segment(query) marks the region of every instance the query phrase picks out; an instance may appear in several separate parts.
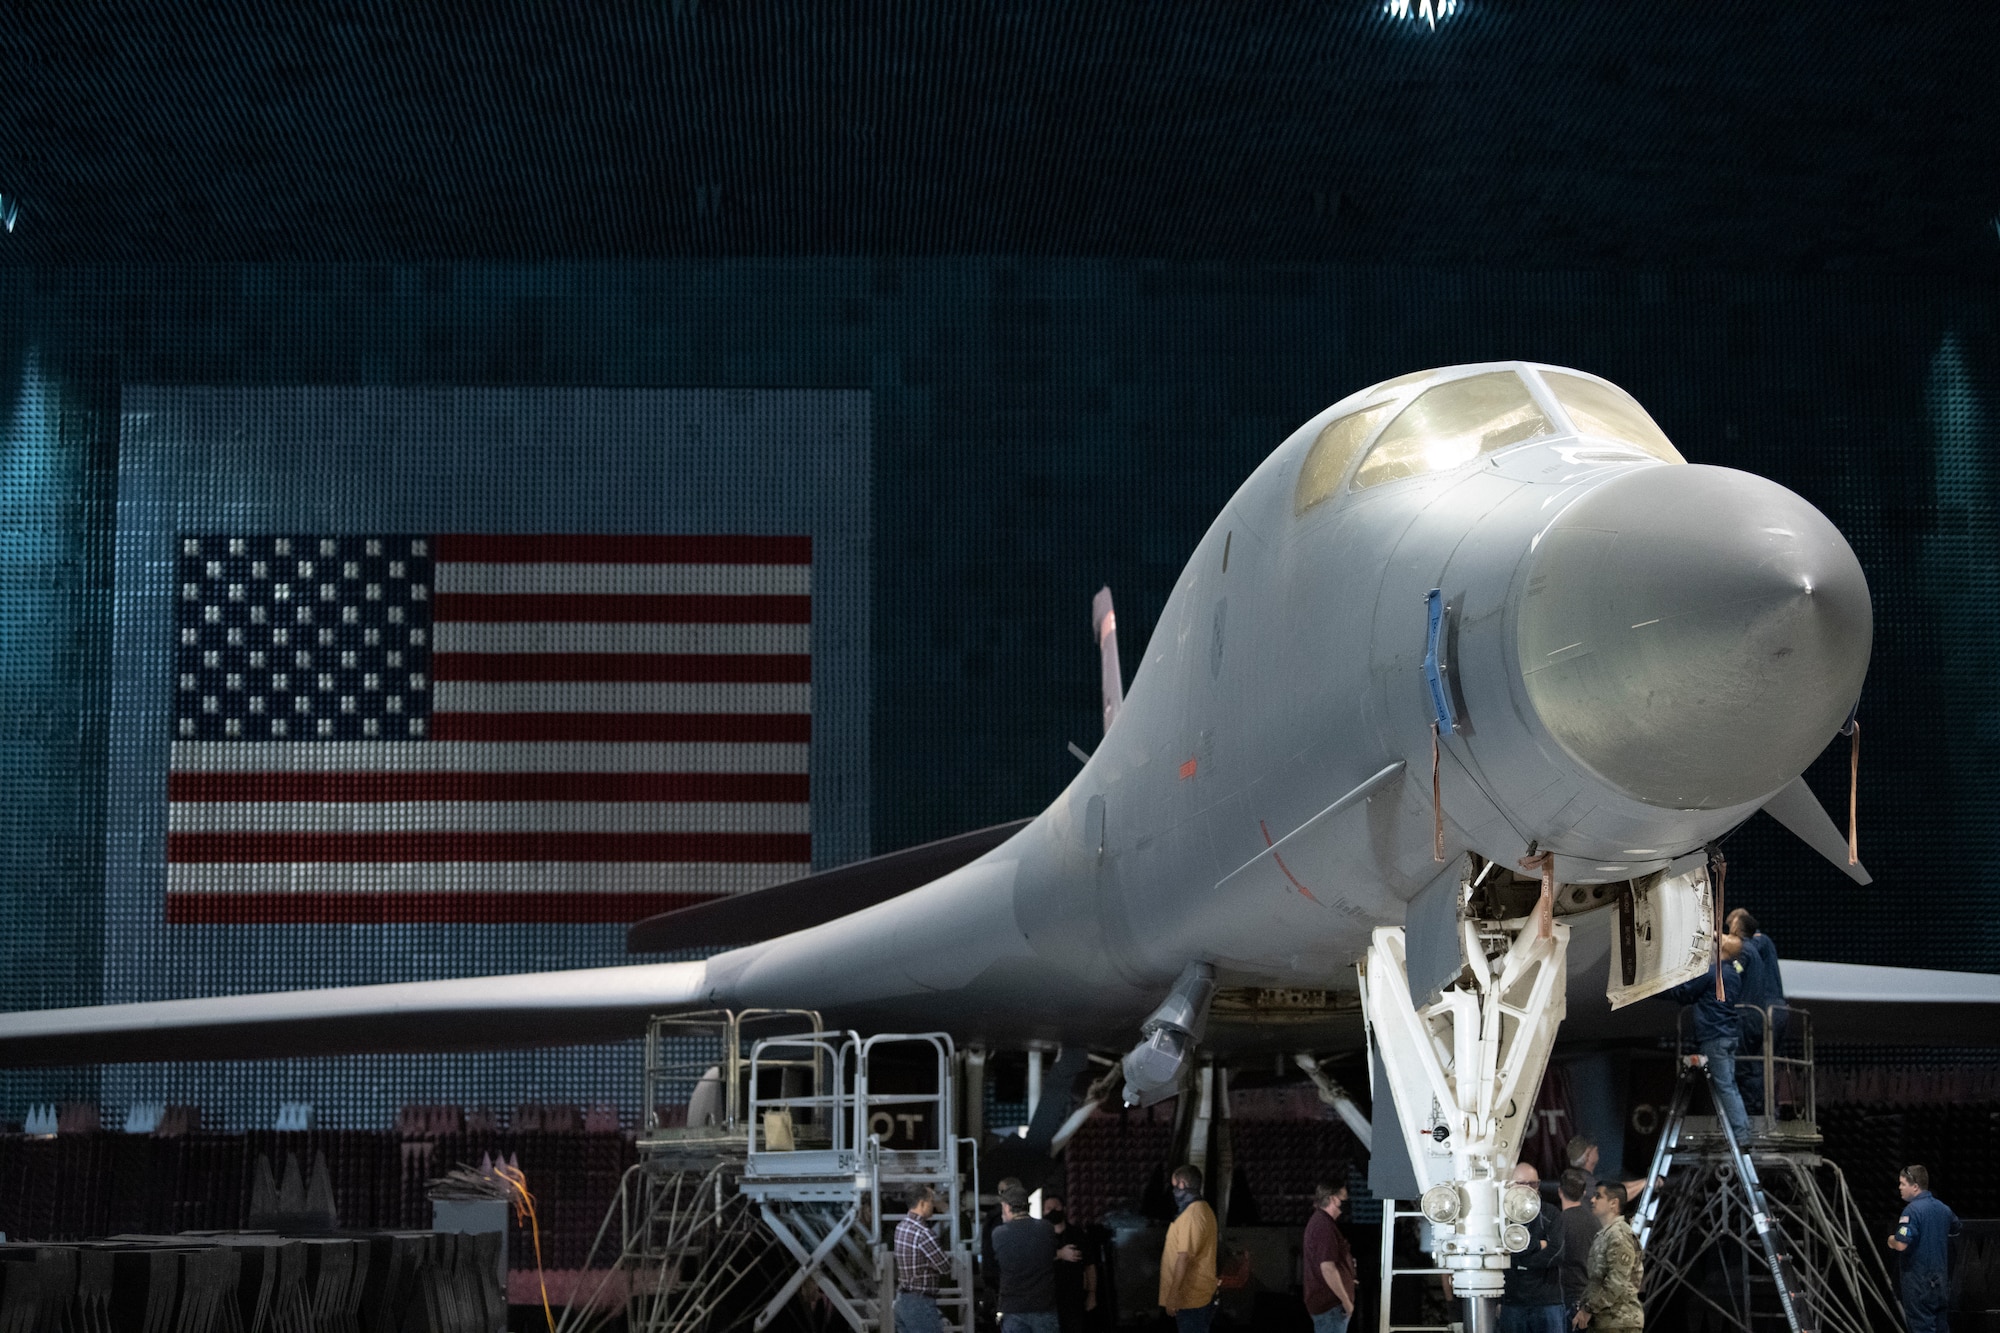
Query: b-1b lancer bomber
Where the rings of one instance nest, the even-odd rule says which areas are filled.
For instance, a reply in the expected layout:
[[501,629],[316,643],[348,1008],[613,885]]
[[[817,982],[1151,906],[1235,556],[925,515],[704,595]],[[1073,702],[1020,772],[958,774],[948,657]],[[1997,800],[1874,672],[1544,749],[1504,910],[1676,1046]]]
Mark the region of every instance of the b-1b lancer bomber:
[[[1358,992],[1375,1074],[1375,1153],[1400,1145],[1423,1188],[1450,1185],[1463,1204],[1440,1232],[1439,1259],[1477,1309],[1498,1295],[1509,1256],[1505,1189],[1546,1062],[1568,1008],[1571,921],[1592,912],[1614,921],[1608,973],[1614,1008],[1699,974],[1712,958],[1711,845],[1762,807],[1864,885],[1868,877],[1799,775],[1854,715],[1869,662],[1873,615],[1857,557],[1825,516],[1779,484],[1729,468],[1688,464],[1637,401],[1600,377],[1510,361],[1409,374],[1351,395],[1302,426],[1256,469],[1200,541],[1163,610],[1129,694],[1122,694],[1108,598],[1099,600],[1107,730],[1068,788],[1034,820],[656,918],[633,927],[635,950],[747,941],[703,961],[28,1013],[0,1016],[0,1064],[451,1049],[602,1039],[636,1032],[647,1014],[710,1007],[815,1009],[846,1028],[941,1028],[990,1045],[1057,1042],[1121,1053],[1126,1100],[1147,1103],[1175,1092],[1195,1051],[1317,1050],[1362,1038],[1349,1017],[1316,1036],[1229,1024],[1219,998],[1261,987]],[[1885,970],[1786,962],[1794,999],[1882,993]],[[1898,972],[1898,997],[1969,1006],[2000,1002],[1996,978]]]

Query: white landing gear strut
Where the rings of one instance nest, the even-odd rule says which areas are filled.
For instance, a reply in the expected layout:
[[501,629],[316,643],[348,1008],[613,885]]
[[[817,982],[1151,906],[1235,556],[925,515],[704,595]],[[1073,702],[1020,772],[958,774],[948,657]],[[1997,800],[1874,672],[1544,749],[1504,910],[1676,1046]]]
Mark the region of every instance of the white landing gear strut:
[[1509,1184],[1558,1026],[1565,1015],[1567,926],[1556,922],[1544,938],[1532,916],[1504,922],[1462,921],[1459,926],[1465,969],[1430,1002],[1419,1009],[1411,996],[1403,928],[1377,927],[1362,967],[1362,992],[1372,1047],[1389,1087],[1376,1087],[1376,1153],[1386,1151],[1382,1097],[1388,1092],[1421,1193],[1421,1211],[1432,1224],[1436,1262],[1451,1273],[1454,1293],[1464,1300],[1466,1333],[1485,1333],[1494,1326],[1506,1268],[1530,1240],[1525,1226],[1539,1213],[1540,1197],[1533,1187]]

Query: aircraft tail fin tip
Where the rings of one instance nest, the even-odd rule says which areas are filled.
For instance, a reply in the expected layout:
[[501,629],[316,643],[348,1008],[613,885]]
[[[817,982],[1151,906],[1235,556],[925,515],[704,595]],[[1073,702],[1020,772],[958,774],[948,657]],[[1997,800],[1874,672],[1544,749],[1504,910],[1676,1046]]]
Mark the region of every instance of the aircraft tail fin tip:
[[1115,616],[1110,589],[1106,585],[1096,593],[1092,602],[1092,629],[1100,654],[1100,679],[1104,730],[1108,732],[1123,702],[1124,691],[1121,665],[1117,645]]

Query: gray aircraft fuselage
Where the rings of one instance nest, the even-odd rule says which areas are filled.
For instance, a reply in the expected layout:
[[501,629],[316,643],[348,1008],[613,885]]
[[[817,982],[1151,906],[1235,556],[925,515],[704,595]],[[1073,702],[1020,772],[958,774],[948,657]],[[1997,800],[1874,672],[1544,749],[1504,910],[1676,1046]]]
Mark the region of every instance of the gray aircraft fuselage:
[[[1088,763],[1047,811],[1002,847],[921,889],[839,920],[710,959],[706,995],[722,1005],[816,1006],[842,1023],[879,1028],[943,1027],[986,1042],[1079,1039],[1121,1045],[1190,961],[1212,962],[1222,986],[1352,988],[1373,927],[1402,922],[1406,903],[1437,876],[1464,874],[1470,853],[1509,875],[1532,848],[1555,853],[1561,912],[1603,906],[1605,885],[1656,872],[1733,828],[1805,768],[1850,715],[1866,670],[1873,626],[1864,576],[1833,525],[1801,497],[1763,479],[1575,429],[1537,366],[1499,363],[1438,370],[1352,395],[1301,427],[1247,480],[1200,542],[1162,613],[1123,708]],[[1356,486],[1372,448],[1428,389],[1475,376],[1518,375],[1533,409],[1483,437],[1403,429],[1407,475]],[[1443,712],[1425,671],[1430,590],[1442,604]],[[1349,440],[1328,428],[1384,403]],[[1438,722],[1438,803],[1432,804],[1433,724]]]
[[[609,1039],[636,1031],[647,1014],[711,1006],[813,1008],[838,1025],[881,1031],[937,1031],[995,1045],[1077,1042],[1121,1050],[1180,979],[1210,966],[1220,987],[1209,1050],[1326,1050],[1360,1040],[1355,968],[1377,927],[1403,925],[1406,905],[1441,877],[1487,882],[1482,922],[1522,917],[1542,887],[1520,864],[1533,850],[1554,855],[1555,911],[1572,916],[1612,903],[1621,883],[1665,871],[1682,883],[1703,847],[1762,806],[1837,861],[1847,848],[1798,776],[1851,713],[1867,667],[1872,627],[1867,587],[1852,551],[1814,507],[1775,483],[1728,469],[1686,465],[1640,407],[1612,385],[1557,368],[1498,362],[1409,375],[1351,396],[1304,425],[1254,472],[1202,539],[1163,610],[1132,687],[1095,753],[1046,812],[1001,846],[942,878],[861,911],[700,961],[0,1014],[0,1062],[19,1064],[475,1049]],[[1935,975],[1930,989],[1983,1006],[2000,1000],[1975,979]],[[1595,964],[1588,946],[1570,960],[1571,995]]]

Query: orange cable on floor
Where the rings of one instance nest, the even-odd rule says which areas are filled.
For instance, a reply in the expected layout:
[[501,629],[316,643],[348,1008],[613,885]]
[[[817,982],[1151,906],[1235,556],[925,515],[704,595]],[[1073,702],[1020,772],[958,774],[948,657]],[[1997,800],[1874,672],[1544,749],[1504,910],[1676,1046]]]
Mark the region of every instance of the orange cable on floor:
[[538,1218],[533,1197],[526,1186],[524,1173],[517,1167],[505,1164],[495,1164],[494,1174],[520,1196],[513,1201],[517,1224],[524,1218],[530,1223],[537,1278],[549,1333],[555,1333],[555,1324],[547,1292],[540,1245]]

